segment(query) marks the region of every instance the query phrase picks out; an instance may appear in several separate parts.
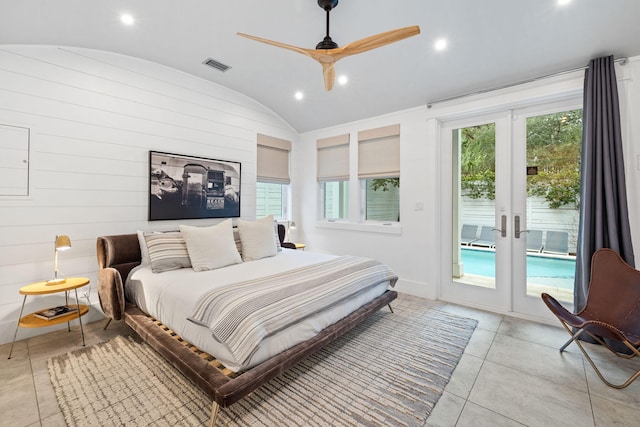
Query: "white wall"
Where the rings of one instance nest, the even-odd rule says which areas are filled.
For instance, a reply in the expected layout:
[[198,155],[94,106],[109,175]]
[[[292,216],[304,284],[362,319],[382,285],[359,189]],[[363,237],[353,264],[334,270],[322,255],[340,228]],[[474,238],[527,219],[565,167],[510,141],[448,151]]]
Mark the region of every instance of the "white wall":
[[[294,172],[293,207],[297,228],[292,235],[292,240],[305,242],[308,250],[341,254],[352,254],[374,258],[389,264],[401,277],[396,288],[401,291],[435,298],[428,265],[435,259],[438,248],[430,238],[436,234],[437,222],[437,205],[433,200],[437,190],[436,169],[437,158],[434,154],[434,147],[425,136],[436,131],[426,121],[427,108],[425,106],[353,123],[301,134],[294,151],[296,168]],[[316,178],[316,139],[350,133],[351,146],[350,161],[351,171],[357,171],[357,156],[356,145],[358,131],[400,123],[400,148],[401,164],[400,209],[401,227],[375,225],[367,226],[319,222],[318,186]],[[353,189],[359,188],[356,175],[352,173],[350,192],[350,215],[352,224],[357,222],[360,215],[359,204],[360,194]],[[422,204],[422,210],[416,210],[416,204]]]
[[[441,218],[439,205],[441,192],[451,191],[440,187],[439,146],[439,122],[477,114],[524,107],[538,103],[554,101],[581,94],[584,72],[576,72],[519,86],[435,105],[431,108],[418,108],[302,134],[295,149],[295,165],[299,166],[294,173],[294,216],[298,224],[293,240],[306,242],[308,250],[342,253],[374,257],[388,263],[400,276],[398,290],[429,298],[437,298],[440,276],[440,250],[442,243],[449,235],[441,231],[446,218]],[[317,139],[351,132],[351,141],[356,141],[357,131],[395,123],[401,123],[401,224],[398,234],[379,233],[384,227],[367,227],[325,223],[318,221],[319,215],[317,195],[315,144]],[[627,65],[616,67],[619,84],[621,113],[631,225],[637,260],[640,260],[640,158],[638,138],[640,137],[640,57],[635,57]],[[351,194],[351,212],[358,204],[359,194]],[[352,149],[351,170],[357,171],[357,159]],[[357,179],[352,175],[351,189],[357,188]],[[423,203],[424,211],[415,211],[416,203]],[[358,211],[350,218],[357,222]]]
[[[263,106],[243,95],[203,80],[157,64],[107,52],[83,49],[30,46],[0,46],[0,123],[31,128],[30,193],[28,197],[0,197],[0,343],[11,341],[22,301],[19,288],[29,283],[49,279],[52,275],[53,240],[56,234],[68,234],[72,241],[72,250],[59,253],[59,270],[67,276],[85,276],[91,279],[91,298],[94,308],[98,306],[97,283],[96,237],[101,235],[131,233],[138,229],[176,229],[176,221],[147,222],[149,150],[162,151],[242,162],[241,213],[243,218],[255,218],[256,132],[294,141],[297,135],[289,125]],[[62,295],[44,297],[28,297],[25,313],[63,302]],[[19,329],[18,338],[49,332],[52,327],[37,329]],[[195,225],[213,223],[217,220],[190,220]],[[88,319],[99,319],[99,310],[93,310]]]
[[640,266],[640,57],[633,57],[625,67],[618,67],[616,71],[619,82],[619,91],[621,114],[621,119],[623,131],[623,148],[625,159],[625,169],[631,231],[633,237],[634,251],[636,262],[636,267]]

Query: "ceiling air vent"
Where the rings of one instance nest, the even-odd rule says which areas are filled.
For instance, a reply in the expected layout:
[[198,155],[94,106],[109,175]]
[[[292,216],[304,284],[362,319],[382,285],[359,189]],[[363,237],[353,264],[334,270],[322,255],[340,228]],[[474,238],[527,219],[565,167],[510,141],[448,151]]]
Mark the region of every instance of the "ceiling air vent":
[[231,68],[231,67],[211,58],[207,58],[203,63],[204,64],[224,72]]

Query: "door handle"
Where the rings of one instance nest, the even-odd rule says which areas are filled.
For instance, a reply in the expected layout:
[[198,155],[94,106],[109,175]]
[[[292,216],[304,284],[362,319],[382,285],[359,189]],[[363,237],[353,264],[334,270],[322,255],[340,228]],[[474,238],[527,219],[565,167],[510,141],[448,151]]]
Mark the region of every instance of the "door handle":
[[491,229],[494,231],[498,231],[500,232],[502,237],[506,237],[507,235],[507,219],[506,215],[502,215],[501,218],[501,227],[500,229],[496,228]]
[[531,230],[520,230],[520,217],[519,215],[515,215],[514,220],[514,237],[516,238],[520,238],[521,233],[526,233],[530,231]]

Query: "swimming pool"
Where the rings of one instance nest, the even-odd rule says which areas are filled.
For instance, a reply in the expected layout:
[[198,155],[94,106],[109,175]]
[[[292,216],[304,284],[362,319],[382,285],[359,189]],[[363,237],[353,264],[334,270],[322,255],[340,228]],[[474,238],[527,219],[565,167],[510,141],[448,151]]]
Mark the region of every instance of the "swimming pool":
[[[573,284],[575,272],[575,259],[559,258],[548,256],[527,255],[527,281],[543,285],[552,285],[567,289],[573,289]],[[495,251],[476,250],[462,247],[461,252],[465,273],[491,277],[495,277]]]

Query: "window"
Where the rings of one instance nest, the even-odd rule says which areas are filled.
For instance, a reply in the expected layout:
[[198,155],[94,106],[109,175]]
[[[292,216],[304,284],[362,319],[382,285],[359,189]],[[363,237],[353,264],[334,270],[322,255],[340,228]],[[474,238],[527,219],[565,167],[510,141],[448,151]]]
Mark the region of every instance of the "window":
[[391,177],[389,178],[376,178],[363,180],[365,191],[363,192],[365,196],[364,207],[365,205],[365,219],[368,220],[390,222],[400,222],[399,197],[399,191],[400,181],[399,177]]
[[289,153],[291,149],[291,143],[285,140],[258,134],[257,139],[257,173],[256,196],[256,217],[262,217],[273,214],[276,219],[283,220],[288,219],[289,203]]
[[284,220],[288,219],[288,195],[289,187],[287,184],[264,182],[257,182],[256,217],[261,218],[272,214],[276,220]]
[[400,222],[400,125],[392,125],[384,127],[358,132],[358,176],[360,180],[363,198],[362,203],[363,209],[363,219],[369,221]]
[[322,183],[323,187],[323,218],[330,220],[341,219],[349,219],[349,181],[326,181]]
[[343,135],[317,140],[317,178],[320,185],[321,199],[321,215],[324,220],[349,219],[349,134]]

